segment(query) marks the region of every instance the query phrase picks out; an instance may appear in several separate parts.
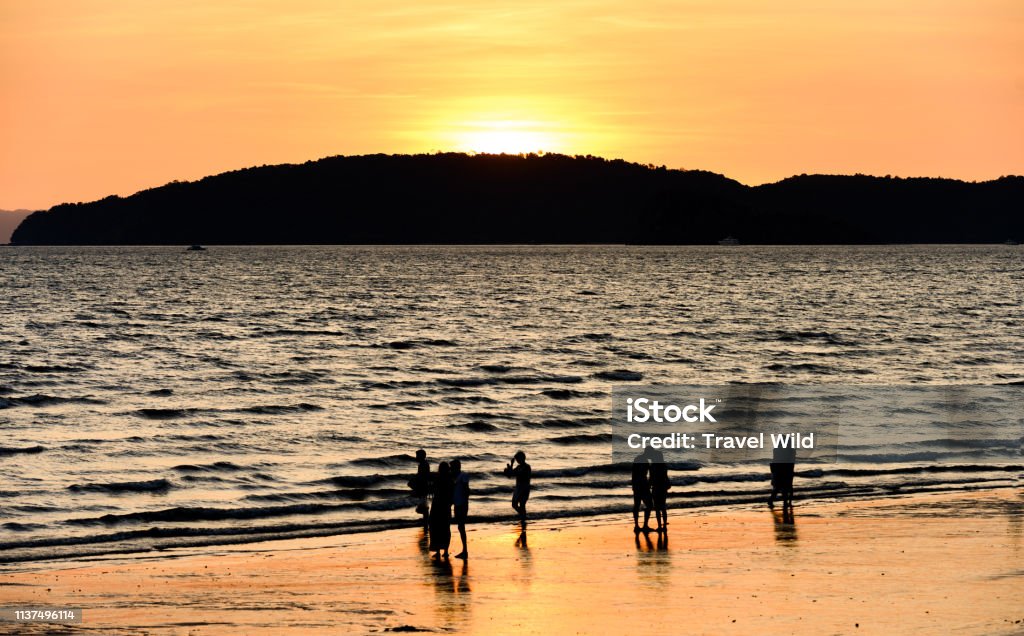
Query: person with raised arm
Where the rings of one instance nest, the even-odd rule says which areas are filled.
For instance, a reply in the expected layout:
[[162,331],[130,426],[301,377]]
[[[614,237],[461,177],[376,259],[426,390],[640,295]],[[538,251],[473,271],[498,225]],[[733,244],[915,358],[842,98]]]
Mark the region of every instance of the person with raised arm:
[[525,526],[526,522],[526,504],[530,495],[532,471],[531,467],[526,461],[526,454],[521,450],[514,455],[513,460],[509,462],[504,470],[504,475],[515,478],[515,486],[513,491],[512,506],[519,514],[521,524]]

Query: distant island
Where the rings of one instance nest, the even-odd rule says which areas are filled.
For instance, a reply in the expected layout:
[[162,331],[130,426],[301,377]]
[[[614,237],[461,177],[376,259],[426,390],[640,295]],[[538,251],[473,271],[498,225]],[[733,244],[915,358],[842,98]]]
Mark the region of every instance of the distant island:
[[1024,176],[1011,176],[985,182],[966,182],[949,179],[864,176],[802,175],[753,188],[718,174],[697,170],[676,170],[590,156],[540,155],[476,155],[448,154],[337,156],[304,163],[254,167],[187,182],[174,182],[125,197],[111,196],[95,202],[62,204],[27,217],[13,233],[13,245],[136,244],[447,244],[553,243],[715,244],[729,236],[744,244],[994,243],[1024,239]]

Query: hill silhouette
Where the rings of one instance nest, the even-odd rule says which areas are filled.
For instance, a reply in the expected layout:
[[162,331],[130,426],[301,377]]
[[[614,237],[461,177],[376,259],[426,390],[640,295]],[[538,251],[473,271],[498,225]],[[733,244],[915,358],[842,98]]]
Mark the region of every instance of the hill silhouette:
[[699,170],[675,170],[589,156],[541,155],[474,155],[450,154],[337,156],[304,163],[255,167],[208,177],[194,182],[174,182],[125,197],[112,196],[90,203],[62,204],[27,217],[11,237],[14,244],[314,244],[489,243],[607,243],[708,244],[731,234],[746,244],[823,244],[913,242],[996,242],[1024,237],[1024,177],[1007,177],[977,184],[948,179],[805,175],[751,188],[721,175]]

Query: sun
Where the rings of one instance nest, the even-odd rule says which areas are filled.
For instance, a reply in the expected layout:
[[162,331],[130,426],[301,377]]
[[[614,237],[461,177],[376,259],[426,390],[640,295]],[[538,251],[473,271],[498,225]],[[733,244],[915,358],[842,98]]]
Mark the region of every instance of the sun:
[[550,132],[550,125],[535,121],[514,120],[469,121],[460,126],[461,130],[456,135],[456,143],[457,149],[465,152],[493,154],[518,154],[557,151],[559,146],[556,136]]

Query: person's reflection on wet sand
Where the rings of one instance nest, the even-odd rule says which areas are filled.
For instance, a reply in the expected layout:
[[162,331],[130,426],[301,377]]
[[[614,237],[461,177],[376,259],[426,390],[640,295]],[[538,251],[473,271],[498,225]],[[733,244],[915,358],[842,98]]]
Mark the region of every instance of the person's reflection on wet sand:
[[524,527],[519,534],[516,540],[514,546],[528,552],[529,549],[527,539],[527,532]]
[[460,574],[456,581],[455,592],[458,595],[466,595],[471,591],[469,578],[468,565],[468,561],[463,561],[462,564]]
[[531,551],[528,544],[528,537],[525,527],[518,532],[514,545],[517,550],[517,555],[516,560],[520,563],[521,569],[515,576],[525,588],[532,586],[533,574],[533,564]]
[[639,552],[656,552],[667,551],[669,546],[669,541],[667,533],[658,533],[656,542],[651,539],[650,535],[643,533],[635,535],[635,543],[636,547]]
[[774,524],[774,535],[777,543],[788,547],[795,547],[798,538],[794,515],[791,508],[784,508],[781,510],[775,509],[771,510]]
[[668,548],[668,533],[658,533],[656,542],[652,540],[649,534],[643,533],[634,536],[637,553],[637,567],[638,575],[642,577],[643,584],[653,589],[663,591],[671,578],[671,553]]
[[420,531],[417,536],[417,542],[421,552],[425,553],[429,553],[429,539],[428,530],[425,526],[420,528]]
[[469,598],[470,586],[468,575],[468,565],[464,561],[457,576],[451,561],[431,559],[424,562],[428,569],[428,575],[432,580],[436,598],[436,609],[447,616],[446,620],[451,623],[460,623],[466,620],[466,611],[471,607]]

